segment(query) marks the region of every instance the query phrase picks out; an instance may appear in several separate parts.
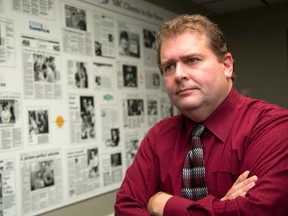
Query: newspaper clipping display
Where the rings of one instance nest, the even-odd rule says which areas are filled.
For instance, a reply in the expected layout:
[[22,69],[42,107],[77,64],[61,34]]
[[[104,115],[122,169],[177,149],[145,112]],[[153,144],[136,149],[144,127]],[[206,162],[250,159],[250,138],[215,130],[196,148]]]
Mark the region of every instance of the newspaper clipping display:
[[92,148],[80,149],[74,149],[67,152],[68,169],[68,174],[69,198],[71,199],[76,198],[82,196],[86,194],[95,194],[95,191],[99,190],[100,186],[100,182],[99,159],[99,150],[97,146]]
[[36,108],[29,108],[28,113],[28,121],[29,127],[28,125],[29,131],[29,145],[36,145],[47,144],[49,143],[51,138],[49,137],[51,136],[49,132],[49,109],[46,107],[38,107]]
[[0,17],[0,66],[7,67],[15,67],[16,63],[15,64],[16,59],[15,52],[15,41],[14,28],[14,24],[13,20]]
[[1,151],[8,150],[15,150],[20,148],[23,147],[23,143],[22,120],[22,111],[21,113],[22,102],[20,93],[2,92],[0,92],[0,141],[1,139],[0,149]]
[[42,18],[53,19],[54,19],[54,0],[43,0],[39,1],[31,0],[12,0],[11,3],[13,10],[19,12],[26,14],[29,14],[34,16],[38,16]]
[[11,159],[6,159],[4,160],[0,160],[0,216],[4,216],[7,215],[11,216],[15,216],[17,215],[16,206],[16,188],[15,181],[16,183],[15,174],[15,161]]
[[100,63],[94,62],[93,65],[93,71],[94,75],[93,79],[93,88],[96,90],[110,90],[115,89],[116,84],[115,81],[115,66],[111,63]]
[[61,85],[60,66],[60,46],[59,42],[46,39],[41,39],[33,37],[26,36],[22,35],[22,45],[23,49],[22,52],[23,59],[24,81],[24,92],[25,98],[30,99],[61,99],[62,97]]
[[22,212],[24,215],[33,213],[46,208],[53,206],[57,206],[63,202],[63,191],[62,168],[62,161],[61,152],[56,149],[52,150],[25,153],[21,154],[20,159],[21,166],[22,188]]
[[115,48],[116,44],[115,39],[116,39],[115,34],[116,19],[115,19],[114,15],[106,13],[100,12],[95,12],[94,15],[93,19],[94,23],[94,50],[95,56],[101,56],[106,57],[115,58]]
[[69,97],[69,110],[71,125],[71,142],[72,144],[76,144],[84,142],[86,143],[89,142],[95,142],[96,137],[95,120],[96,122],[95,115],[95,109],[94,102],[95,104],[94,96],[92,95],[88,95],[70,94]]
[[92,55],[92,39],[91,34],[92,33],[88,32],[87,25],[87,11],[78,7],[67,4],[65,4],[64,7],[65,13],[64,11],[65,17],[65,27],[62,31],[64,45],[63,43],[64,53],[83,55],[90,56]]

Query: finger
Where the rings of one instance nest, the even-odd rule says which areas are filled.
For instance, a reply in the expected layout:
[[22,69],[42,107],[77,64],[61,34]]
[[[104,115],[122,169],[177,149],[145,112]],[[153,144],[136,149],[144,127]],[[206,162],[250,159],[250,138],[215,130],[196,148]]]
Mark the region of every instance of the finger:
[[226,197],[229,200],[234,199],[240,196],[245,197],[249,190],[253,188],[253,187],[257,184],[253,181],[248,184],[243,185],[243,186],[236,190],[235,190],[230,194]]
[[237,190],[236,191],[248,185],[253,182],[255,183],[258,179],[257,176],[253,175],[255,176],[253,176],[242,181],[236,184],[236,183],[232,186],[233,190]]
[[251,171],[247,170],[245,172],[240,175],[234,184],[234,185],[239,183],[245,180],[245,178],[246,180],[250,172]]

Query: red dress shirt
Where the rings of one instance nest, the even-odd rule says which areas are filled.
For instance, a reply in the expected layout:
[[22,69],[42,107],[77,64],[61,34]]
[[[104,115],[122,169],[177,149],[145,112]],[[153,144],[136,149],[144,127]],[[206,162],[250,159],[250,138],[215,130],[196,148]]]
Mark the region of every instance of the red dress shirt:
[[[196,123],[182,115],[175,116],[161,121],[151,128],[143,140],[132,165],[128,168],[120,189],[117,193],[115,208],[115,216],[141,215],[149,215],[146,208],[150,197],[159,191],[163,191],[173,195],[166,204],[164,210],[164,216],[187,215],[200,216],[204,215],[223,216],[227,215],[232,216],[288,216],[288,110],[279,107],[263,101],[248,98],[241,95],[233,88],[224,102],[204,122],[206,129],[201,137],[204,148],[205,167],[208,196],[196,201],[189,200],[181,197],[182,173],[183,162],[190,147],[189,135]],[[232,186],[241,173],[250,169],[250,175],[258,175],[258,180],[255,186],[247,193],[246,197],[241,197],[228,201],[220,201]]]

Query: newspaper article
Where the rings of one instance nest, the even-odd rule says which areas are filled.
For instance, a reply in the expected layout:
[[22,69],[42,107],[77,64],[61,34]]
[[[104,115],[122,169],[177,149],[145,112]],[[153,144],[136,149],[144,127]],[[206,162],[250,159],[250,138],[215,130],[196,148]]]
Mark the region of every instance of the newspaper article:
[[62,174],[63,176],[62,167],[62,158],[60,150],[54,149],[55,150],[50,150],[35,152],[24,153],[20,155],[20,163],[22,186],[22,215],[35,213],[40,210],[54,206],[60,205],[63,201],[63,185]]
[[175,106],[174,107],[170,100],[167,94],[160,96],[160,107],[161,115],[161,119],[164,119],[178,114],[179,112]]
[[88,31],[87,26],[87,11],[83,9],[71,5],[65,4],[64,5],[64,13],[65,26],[62,31],[63,39],[63,48],[65,53],[81,55],[92,56],[92,40],[91,33]]
[[150,127],[154,125],[154,124],[160,120],[159,116],[158,107],[159,106],[158,101],[159,101],[158,96],[157,94],[150,94],[148,95],[147,96],[147,114],[147,126]]
[[118,55],[121,56],[131,57],[135,58],[139,58],[141,57],[140,53],[140,36],[139,32],[141,32],[141,30],[138,25],[133,24],[120,20],[118,20]]
[[68,87],[71,88],[76,89],[74,88],[84,89],[88,89],[89,86],[88,63],[84,61],[70,60],[68,60],[66,66],[67,64],[68,80]]
[[32,146],[46,144],[50,143],[51,137],[51,132],[49,129],[49,109],[46,107],[38,107],[36,108],[28,108],[28,115],[29,141],[29,145]]
[[43,39],[32,37],[22,35],[22,44],[23,48],[22,52],[23,59],[24,81],[24,95],[26,99],[61,99],[62,97],[61,83],[60,68],[60,44],[56,41],[52,41],[48,39]]
[[9,150],[18,149],[23,147],[23,143],[22,139],[23,135],[22,128],[22,111],[21,113],[22,102],[20,93],[2,92],[0,92],[0,138],[1,142],[0,146],[0,150]]
[[94,75],[93,79],[93,88],[96,90],[111,90],[116,88],[116,81],[115,76],[116,72],[115,67],[113,63],[100,63],[94,62],[93,65],[93,71]]
[[116,25],[115,16],[111,14],[100,12],[95,12],[93,16],[94,26],[94,52],[95,56],[101,56],[106,57],[115,58],[115,49],[116,45],[115,38],[115,33]]
[[135,94],[123,94],[122,97],[123,114],[124,122],[124,128],[136,128],[145,127],[145,118],[144,101],[144,97],[143,95]]
[[15,161],[11,159],[7,159],[3,160],[0,160],[0,216],[15,216],[17,215],[16,204],[16,186],[15,181],[16,183],[15,174]]
[[131,165],[135,157],[141,141],[143,138],[139,136],[139,131],[135,130],[131,130],[133,131],[125,131],[125,136],[124,134],[125,140],[125,145],[126,163],[126,169]]
[[6,18],[0,17],[0,66],[5,67],[15,67],[16,65],[15,45],[15,40],[14,42],[15,35],[14,30],[15,32],[14,25],[14,21]]
[[71,130],[71,143],[74,144],[78,144],[84,142],[95,142],[96,138],[96,134],[95,125],[96,121],[95,116],[95,103],[94,96],[92,95],[84,95],[70,94],[69,97],[69,110]]
[[139,71],[139,68],[137,64],[135,63],[122,61],[118,61],[120,62],[117,62],[117,70],[118,88],[121,89],[137,89],[141,88],[144,84],[144,77],[141,71]]
[[102,160],[103,170],[102,168],[103,174],[103,180],[104,186],[110,186],[112,185],[121,183],[121,182],[123,178],[123,170],[122,165],[123,167],[122,160],[122,154],[119,150],[119,152],[110,152],[102,153]]
[[55,12],[54,5],[54,0],[43,0],[39,1],[31,0],[12,0],[11,2],[11,6],[14,11],[20,12],[26,14],[32,15],[34,16],[38,16],[42,18],[49,19],[54,19]]
[[153,69],[145,69],[145,71],[146,89],[161,90],[162,80],[161,74],[160,74],[159,70]]
[[155,38],[156,30],[154,30],[147,28],[143,28],[143,43],[144,51],[143,58],[144,64],[145,66],[154,67],[156,68],[157,66],[156,43]]
[[99,158],[99,151],[98,147],[89,148],[85,149],[72,149],[67,152],[68,169],[68,174],[69,198],[71,199],[88,194],[93,195],[100,187],[100,181]]
[[120,116],[119,109],[119,105],[115,104],[105,104],[101,105],[101,112],[102,128],[103,150],[106,150],[115,147],[119,147],[120,139],[120,121],[119,123]]

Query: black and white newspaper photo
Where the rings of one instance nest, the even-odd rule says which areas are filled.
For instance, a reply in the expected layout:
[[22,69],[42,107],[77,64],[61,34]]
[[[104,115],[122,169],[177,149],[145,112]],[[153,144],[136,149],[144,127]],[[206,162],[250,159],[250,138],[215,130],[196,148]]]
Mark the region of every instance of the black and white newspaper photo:
[[153,67],[157,68],[157,62],[156,49],[156,45],[155,36],[156,30],[153,30],[148,28],[144,28],[142,29],[143,35],[142,33],[143,43],[143,55],[144,65],[146,66]]
[[142,136],[141,138],[138,130],[132,130],[130,131],[125,131],[124,137],[125,141],[125,145],[126,163],[126,168],[128,168],[132,163],[135,157],[140,144],[140,142],[143,138]]
[[75,88],[84,89],[88,89],[89,86],[88,63],[84,61],[68,60],[67,63],[68,80],[68,84],[69,88]]
[[71,149],[67,152],[68,169],[68,189],[69,193],[68,195],[69,199],[76,199],[82,197],[86,195],[88,196],[95,195],[98,191],[100,187],[100,182],[99,155],[99,151],[98,147],[89,148]]
[[24,79],[24,94],[25,98],[30,99],[61,99],[62,97],[60,67],[60,46],[59,42],[46,39],[41,39],[33,37],[26,36],[22,36],[22,48]]
[[63,183],[62,162],[61,151],[54,149],[56,150],[49,150],[38,152],[34,152],[24,153],[20,155],[21,170],[22,188],[22,198],[23,202],[22,209],[22,215],[30,215],[35,214],[39,211],[49,207],[54,206],[60,205],[63,201]]
[[159,71],[155,69],[145,69],[145,81],[146,89],[160,90],[161,89],[162,81],[162,77]]
[[70,94],[69,97],[69,108],[71,123],[71,142],[72,144],[76,144],[84,142],[95,142],[96,136],[96,132],[95,125],[96,121],[95,116],[95,103],[94,96],[92,95],[84,95]]
[[16,186],[15,171],[16,169],[15,165],[15,161],[12,159],[2,159],[4,160],[0,160],[0,216],[17,216],[16,203]]
[[95,11],[93,15],[94,37],[94,52],[95,56],[100,56],[104,57],[115,58],[116,42],[115,32],[116,26],[116,22],[115,15],[112,14],[107,12],[106,13],[102,12],[97,12]]
[[168,96],[166,95],[162,95],[160,98],[160,112],[161,110],[160,114],[161,114],[160,118],[163,119],[174,116],[175,115],[179,112],[171,102]]
[[159,103],[159,99],[158,95],[154,94],[148,94],[147,97],[147,110],[147,123],[148,127],[150,127],[152,126],[160,120],[159,113]]
[[119,147],[121,139],[120,134],[120,117],[119,106],[120,105],[108,103],[110,104],[101,105],[101,112],[102,132],[102,136],[103,150],[105,150],[110,149],[115,147]]
[[125,56],[137,58],[140,58],[140,36],[139,32],[142,32],[140,31],[139,26],[131,24],[121,20],[122,21],[118,20],[118,55],[121,56]]
[[0,54],[1,52],[0,59],[0,67],[15,67],[16,65],[15,43],[14,24],[13,20],[1,17],[0,18]]
[[0,144],[0,150],[4,151],[5,150],[9,150],[18,149],[22,147],[23,147],[23,142],[22,119],[22,114],[21,110],[22,104],[21,95],[17,93],[1,92],[0,93]]
[[103,182],[105,187],[116,185],[120,183],[122,181],[123,177],[123,169],[122,154],[119,150],[119,152],[111,152],[103,153],[102,156],[102,160],[103,170],[102,168],[103,176]]
[[138,64],[134,63],[122,62],[118,62],[117,65],[117,76],[118,88],[121,89],[138,89],[144,85],[144,79],[143,75],[139,70]]
[[46,144],[50,143],[51,137],[51,132],[49,129],[49,109],[46,107],[40,107],[36,108],[29,108],[28,113],[28,124],[29,132],[29,145],[33,146],[35,145],[39,145]]
[[145,108],[144,101],[144,96],[139,94],[135,95],[123,94],[122,97],[123,114],[124,122],[124,127],[127,128],[138,128],[145,127],[145,111],[144,106]]
[[96,90],[111,90],[116,88],[116,72],[115,65],[112,63],[98,63],[94,62],[93,65],[93,75],[94,73],[93,80],[93,88]]
[[37,16],[41,18],[50,19],[55,19],[55,15],[54,0],[43,0],[39,1],[31,0],[14,0],[11,2],[12,8],[13,10],[17,12],[22,13],[29,14],[33,16]]
[[87,22],[88,18],[88,14],[87,10],[74,6],[65,3],[63,6],[64,13],[61,13],[66,17],[62,17],[64,21],[63,26],[65,26],[62,31],[63,39],[63,48],[65,53],[92,56],[92,53],[93,47],[91,46],[92,42],[91,32],[89,31],[88,30],[88,26]]

